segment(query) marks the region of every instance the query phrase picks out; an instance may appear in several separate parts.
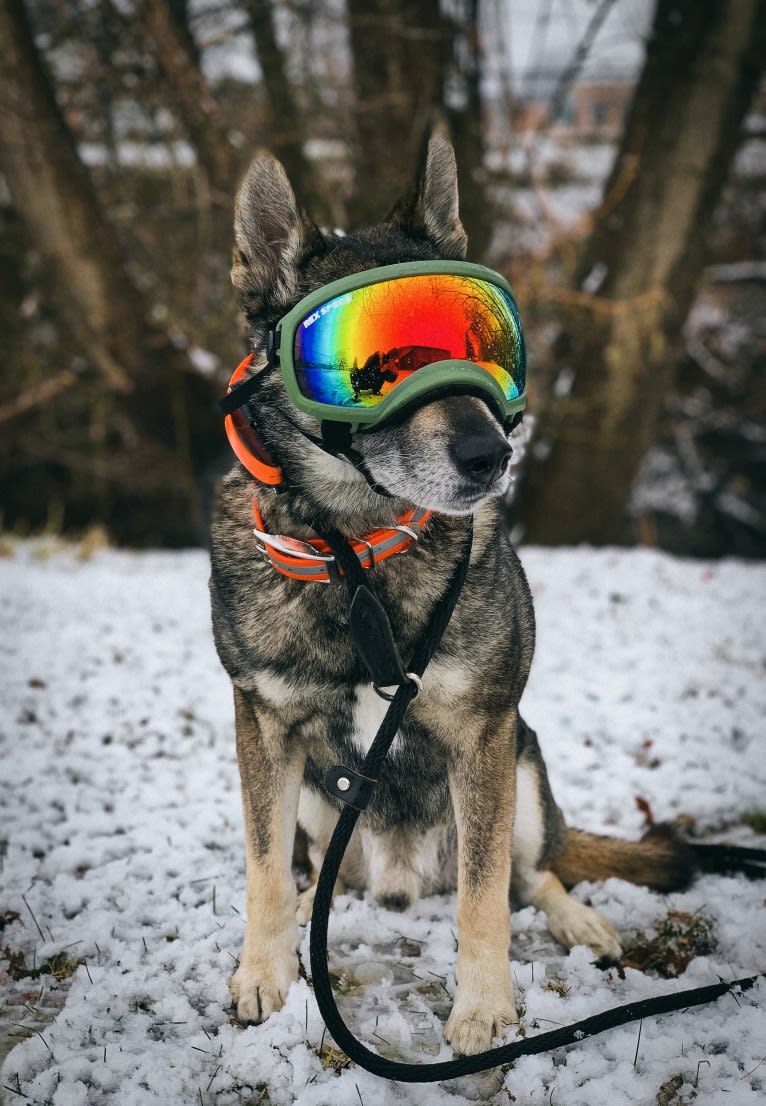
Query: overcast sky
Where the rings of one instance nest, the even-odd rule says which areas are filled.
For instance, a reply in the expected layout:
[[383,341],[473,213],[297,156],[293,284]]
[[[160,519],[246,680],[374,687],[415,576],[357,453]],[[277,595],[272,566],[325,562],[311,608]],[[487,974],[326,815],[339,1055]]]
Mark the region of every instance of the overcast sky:
[[[482,5],[483,72],[485,91],[491,95],[509,82],[515,95],[531,92],[530,83],[535,75],[544,74],[542,94],[549,90],[572,58],[592,18],[605,0],[499,0]],[[583,68],[581,76],[631,79],[637,75],[643,56],[644,44],[654,8],[654,0],[614,0]],[[227,75],[254,81],[261,77],[250,36],[238,12],[211,8],[211,14],[198,20],[197,31],[206,47],[204,61],[207,75],[215,80]],[[327,0],[324,19],[315,21],[312,35],[321,55],[339,44],[339,28],[345,25],[344,0]],[[293,28],[289,7],[276,1],[278,33],[283,46],[289,47]],[[221,30],[228,22],[243,31],[221,40]],[[199,14],[210,6],[202,0],[191,0],[191,11]]]
[[[600,8],[602,0],[498,0],[505,19],[503,35],[510,58],[512,87],[517,94],[526,91],[532,76],[539,73],[558,74],[570,61],[594,13]],[[585,77],[635,78],[642,61],[645,41],[654,9],[654,0],[615,0],[600,30],[581,74]]]

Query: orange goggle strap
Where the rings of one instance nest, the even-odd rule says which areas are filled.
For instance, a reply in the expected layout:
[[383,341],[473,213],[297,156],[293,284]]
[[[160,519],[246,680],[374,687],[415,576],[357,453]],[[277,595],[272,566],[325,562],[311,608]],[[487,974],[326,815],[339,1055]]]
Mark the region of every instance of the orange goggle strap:
[[[250,423],[243,410],[240,408],[225,416],[224,424],[228,440],[237,458],[250,473],[261,483],[276,488],[283,483],[283,475],[281,469],[276,465]],[[228,392],[242,382],[256,355],[251,352],[237,367],[229,382]]]
[[[266,532],[257,499],[253,496],[254,533],[259,550],[279,573],[292,579],[328,583],[343,571],[335,567],[335,559],[329,546],[322,539],[316,538],[309,542],[282,535],[271,535]],[[413,508],[400,517],[393,527],[376,529],[365,538],[350,539],[349,544],[358,558],[362,568],[371,569],[379,562],[397,554],[406,552],[419,538],[433,511]]]

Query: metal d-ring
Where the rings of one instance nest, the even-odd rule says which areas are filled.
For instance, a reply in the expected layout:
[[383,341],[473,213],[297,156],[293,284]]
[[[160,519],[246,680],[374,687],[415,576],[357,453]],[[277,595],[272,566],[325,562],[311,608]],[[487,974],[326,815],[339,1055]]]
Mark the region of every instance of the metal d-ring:
[[417,689],[413,698],[417,698],[421,693],[423,689],[423,685],[422,678],[413,672],[407,672],[406,674],[410,682],[414,684]]
[[[413,699],[417,698],[421,693],[423,689],[422,678],[413,672],[407,672],[406,675],[409,682],[415,685],[416,691]],[[379,697],[389,702],[393,701],[396,693],[389,693],[373,683],[373,689]]]

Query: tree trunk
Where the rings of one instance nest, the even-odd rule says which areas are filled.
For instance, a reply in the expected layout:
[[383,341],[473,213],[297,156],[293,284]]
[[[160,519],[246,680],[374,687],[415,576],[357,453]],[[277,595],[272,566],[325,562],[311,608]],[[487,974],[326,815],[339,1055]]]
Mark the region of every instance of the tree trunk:
[[673,350],[690,307],[706,256],[707,228],[722,191],[740,136],[741,125],[756,88],[765,48],[766,4],[761,0],[658,0],[652,35],[615,166],[607,184],[593,234],[585,247],[563,320],[564,337],[559,348],[561,368],[575,380],[571,391],[542,416],[539,436],[545,460],[531,461],[513,514],[525,527],[525,540],[538,543],[617,542],[626,534],[625,506],[640,463],[655,434],[665,394],[673,379]]
[[227,128],[191,46],[191,38],[187,23],[177,21],[184,10],[174,12],[167,0],[141,0],[139,7],[140,17],[156,52],[159,64],[173,93],[174,104],[206,175],[214,200],[228,214],[231,208],[233,192],[236,185],[237,161],[234,151],[226,136]]
[[318,192],[315,174],[304,153],[305,131],[302,115],[287,75],[286,59],[277,39],[274,17],[274,4],[269,0],[247,0],[246,10],[254,38],[256,55],[263,75],[263,85],[267,100],[269,116],[266,143],[284,165],[301,204],[310,209],[316,218],[324,219],[328,213],[327,206]]
[[[29,239],[43,260],[63,314],[88,363],[96,365],[108,387],[101,390],[110,407],[111,444],[92,476],[110,491],[116,531],[126,537],[132,524],[145,524],[158,540],[189,541],[199,538],[198,476],[221,445],[209,384],[195,372],[184,352],[147,323],[147,305],[127,274],[122,254],[54,97],[49,77],[38,54],[22,0],[5,0],[0,7],[0,39],[4,47],[4,63],[0,72],[0,161],[12,199]],[[72,461],[87,464],[87,456]]]
[[436,111],[447,116],[456,153],[460,179],[461,219],[468,233],[470,257],[481,260],[490,240],[491,218],[486,196],[483,165],[484,134],[480,88],[481,45],[479,35],[477,0],[455,0],[446,12],[438,0],[348,0],[348,14],[353,63],[354,112],[356,125],[355,192],[349,205],[357,223],[374,223],[389,211],[410,179],[423,136]]
[[189,20],[188,0],[169,0],[169,6],[171,17],[185,48],[195,65],[199,68],[201,61],[199,49],[192,33]]
[[493,216],[486,190],[486,178],[484,168],[484,140],[483,107],[481,92],[481,68],[482,50],[479,29],[479,0],[463,0],[460,4],[452,4],[452,38],[451,61],[447,62],[451,70],[451,80],[455,86],[446,108],[459,171],[461,219],[468,235],[469,259],[482,261],[490,244]]
[[445,69],[450,47],[450,31],[441,13],[438,0],[348,0],[348,16],[353,66],[352,81],[356,129],[355,192],[349,206],[356,224],[376,223],[391,209],[411,176],[419,147],[434,108],[441,107]]
[[69,322],[82,343],[95,346],[94,358],[110,383],[124,392],[130,390],[132,373],[136,371],[135,356],[144,320],[139,295],[128,279],[112,230],[103,216],[89,178],[55,100],[50,81],[36,49],[22,0],[7,0],[0,8],[0,40],[5,44],[5,59],[0,75],[0,153],[4,173],[17,211],[25,224],[30,240],[40,249],[67,293]]

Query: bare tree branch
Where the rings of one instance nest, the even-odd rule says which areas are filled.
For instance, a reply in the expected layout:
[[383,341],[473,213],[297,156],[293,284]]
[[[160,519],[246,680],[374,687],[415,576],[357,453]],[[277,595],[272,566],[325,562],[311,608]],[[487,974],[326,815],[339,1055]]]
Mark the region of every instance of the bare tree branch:
[[47,402],[77,382],[78,374],[69,370],[64,370],[53,377],[34,387],[26,390],[19,395],[12,401],[0,405],[0,423],[6,422]]

